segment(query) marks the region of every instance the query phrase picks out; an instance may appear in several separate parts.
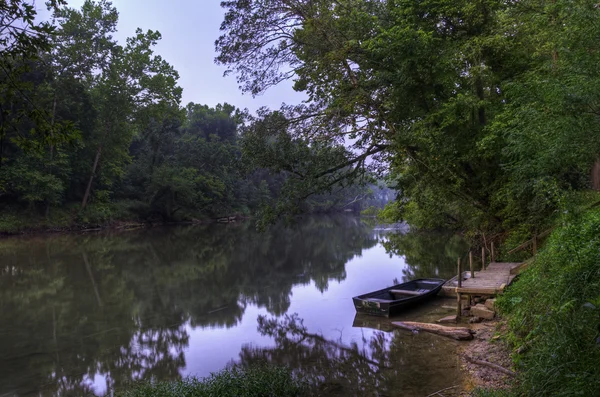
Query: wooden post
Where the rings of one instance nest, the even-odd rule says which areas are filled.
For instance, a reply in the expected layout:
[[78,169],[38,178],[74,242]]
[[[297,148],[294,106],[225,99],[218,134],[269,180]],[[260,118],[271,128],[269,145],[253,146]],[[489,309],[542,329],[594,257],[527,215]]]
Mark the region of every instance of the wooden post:
[[481,269],[482,271],[485,270],[485,248],[486,247],[482,246],[482,256],[481,254],[482,261],[482,265]]
[[533,251],[533,255],[535,258],[537,251],[537,231],[536,234],[534,234],[532,241]]
[[458,261],[458,265],[457,290],[457,318],[461,317],[462,311],[461,293],[458,291],[462,286],[462,276],[461,261],[459,256]]
[[495,256],[494,247],[494,243],[492,240],[491,245],[491,258],[490,262],[495,262]]
[[474,270],[474,266],[473,261],[472,251],[469,251],[469,259],[471,275],[471,278],[475,278]]

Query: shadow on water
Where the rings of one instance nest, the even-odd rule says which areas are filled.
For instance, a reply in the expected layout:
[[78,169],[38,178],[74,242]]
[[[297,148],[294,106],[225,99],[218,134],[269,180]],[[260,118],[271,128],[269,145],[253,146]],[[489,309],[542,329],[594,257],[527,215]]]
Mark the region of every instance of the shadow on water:
[[[205,359],[191,354],[190,348],[210,332],[221,332],[224,344],[242,346],[238,362],[233,355],[220,357],[226,363],[229,359],[245,365],[260,359],[284,364],[312,379],[317,391],[322,394],[353,390],[356,394],[371,387],[390,391],[403,379],[405,389],[422,387],[409,385],[418,374],[398,378],[399,374],[417,372],[417,350],[432,349],[439,342],[423,340],[421,347],[407,344],[407,336],[364,328],[354,328],[362,335],[360,340],[335,340],[303,325],[300,317],[287,314],[302,289],[307,291],[308,306],[327,295],[331,286],[348,284],[348,265],[379,246],[381,236],[355,217],[316,217],[307,219],[292,228],[276,227],[265,233],[258,234],[251,223],[151,229],[123,233],[111,232],[89,235],[43,236],[0,240],[0,310],[3,316],[0,326],[0,395],[96,395],[120,388],[134,380],[175,379],[188,375],[195,362]],[[400,266],[404,278],[424,274],[431,276],[444,273],[444,264],[419,264],[419,258]],[[413,242],[398,248],[392,245],[385,246],[390,254],[421,255]],[[343,315],[351,325],[354,314],[352,305],[342,301]],[[232,331],[243,328],[245,345]],[[391,244],[392,238],[387,235],[382,239]],[[190,373],[204,377],[209,373]]]

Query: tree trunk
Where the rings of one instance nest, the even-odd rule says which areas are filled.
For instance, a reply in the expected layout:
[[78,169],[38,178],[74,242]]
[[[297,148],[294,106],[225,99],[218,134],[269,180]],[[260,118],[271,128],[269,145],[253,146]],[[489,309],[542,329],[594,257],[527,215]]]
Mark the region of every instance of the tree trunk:
[[592,188],[593,190],[600,191],[600,158],[597,158],[593,165],[591,173],[591,178]]
[[458,340],[472,340],[474,331],[464,327],[448,327],[434,324],[415,322],[392,322],[393,325],[406,330],[415,331],[423,331],[432,333],[443,336],[449,337]]
[[97,169],[101,155],[103,144],[100,144],[97,150],[97,151],[91,172],[90,176],[84,196],[82,201],[81,210],[84,210],[87,204],[91,190],[92,184],[94,179],[95,173]]
[[[51,127],[50,131],[51,139],[54,139],[54,129],[56,113],[57,103],[57,96],[55,91],[54,96],[53,105],[53,109],[51,119]],[[54,159],[53,158],[54,146],[52,142],[50,145],[50,160]]]
[[[51,119],[50,135],[52,140],[54,139],[54,128],[56,115],[57,101],[56,91],[54,92],[53,107]],[[46,199],[45,206],[45,218],[47,219],[49,216],[51,204]],[[50,152],[50,163],[53,159],[54,151],[54,145],[52,141],[49,146]],[[48,165],[46,164],[45,166],[50,174],[53,174],[53,169],[52,164]]]
[[[480,76],[477,76],[475,86],[476,84],[476,94],[479,100],[483,102],[485,98],[485,96],[483,82]],[[479,123],[481,126],[485,126],[487,121],[486,118],[485,107],[482,105],[480,105],[478,111],[478,115]]]

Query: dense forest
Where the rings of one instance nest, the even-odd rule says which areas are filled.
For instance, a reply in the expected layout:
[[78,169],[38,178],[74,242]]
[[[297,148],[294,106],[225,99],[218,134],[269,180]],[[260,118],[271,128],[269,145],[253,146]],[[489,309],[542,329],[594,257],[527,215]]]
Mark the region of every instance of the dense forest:
[[[413,227],[470,230],[474,236],[497,234],[512,230],[525,236],[551,223],[560,213],[595,199],[591,189],[600,189],[599,79],[600,43],[599,7],[595,1],[523,1],[337,0],[282,0],[260,1],[234,0],[222,2],[227,11],[216,46],[219,53],[217,61],[237,76],[243,90],[256,95],[285,80],[293,81],[295,89],[304,92],[309,99],[299,106],[285,106],[277,112],[285,116],[288,133],[308,140],[316,149],[315,162],[328,160],[331,166],[326,172],[313,171],[295,190],[302,196],[302,189],[309,185],[324,186],[342,177],[336,157],[327,154],[330,145],[349,137],[353,151],[343,172],[349,178],[371,167],[387,173],[388,182],[402,194],[386,211],[388,217],[406,219]],[[269,124],[274,116],[267,113],[262,121]]]
[[[381,208],[391,198],[391,192],[372,174],[352,184],[333,183],[327,189],[313,188],[305,191],[301,200],[291,195],[287,187],[291,172],[285,169],[269,168],[270,164],[247,153],[256,153],[257,145],[273,146],[273,156],[310,156],[313,150],[307,142],[289,137],[287,150],[281,152],[266,138],[260,141],[244,132],[257,122],[248,112],[226,103],[213,107],[192,103],[182,106],[178,72],[153,49],[161,37],[159,32],[138,30],[122,44],[113,37],[117,29],[118,11],[109,1],[86,1],[80,9],[69,8],[62,0],[49,4],[53,12],[51,22],[36,22],[36,10],[28,2],[11,0],[0,4],[2,32],[0,38],[1,57],[0,136],[0,231],[9,232],[34,227],[96,226],[118,221],[163,222],[205,220],[225,216],[264,213],[266,219],[280,196],[293,200],[295,212],[359,211],[372,206]],[[339,144],[328,146],[342,160],[349,152]]]
[[419,228],[454,228],[482,235],[510,230],[526,235],[549,224],[559,213],[593,200],[592,190],[600,188],[600,135],[598,131],[598,8],[594,2],[493,1],[465,2],[380,0],[308,1],[225,1],[221,36],[216,39],[217,63],[236,76],[243,91],[256,95],[288,79],[307,99],[300,104],[260,110],[255,116],[226,103],[212,107],[192,103],[182,106],[177,70],[152,50],[161,37],[159,32],[138,30],[122,44],[113,39],[119,14],[109,1],[86,1],[81,9],[68,8],[63,0],[50,1],[51,21],[37,22],[35,8],[26,1],[2,1],[1,65],[0,196],[4,229],[31,216],[49,223],[99,223],[112,219],[175,221],[261,212],[263,220],[271,221],[303,210],[360,209],[387,201],[391,194],[378,180],[384,179],[399,195],[383,214],[389,219],[402,219]]
[[[12,232],[24,229],[98,225],[119,221],[167,222],[256,213],[262,226],[304,211],[359,210],[389,202],[380,215],[387,220],[404,220],[417,229],[449,229],[461,231],[475,244],[503,243],[498,256],[509,261],[506,250],[542,231],[555,230],[527,272],[497,302],[507,319],[506,343],[512,347],[519,375],[513,395],[598,395],[600,349],[600,213],[597,208],[600,198],[600,8],[595,0],[529,0],[225,0],[221,36],[215,37],[216,63],[236,78],[243,92],[256,96],[281,83],[290,83],[307,98],[302,103],[250,113],[231,105],[182,104],[177,70],[153,51],[161,33],[139,30],[122,44],[114,39],[119,14],[109,0],[87,0],[80,10],[69,8],[64,0],[50,0],[51,20],[37,21],[35,7],[28,0],[0,0],[0,231]],[[407,249],[414,242],[403,238],[391,251]],[[248,358],[278,354],[274,351],[248,352]],[[265,323],[265,331],[290,325]]]

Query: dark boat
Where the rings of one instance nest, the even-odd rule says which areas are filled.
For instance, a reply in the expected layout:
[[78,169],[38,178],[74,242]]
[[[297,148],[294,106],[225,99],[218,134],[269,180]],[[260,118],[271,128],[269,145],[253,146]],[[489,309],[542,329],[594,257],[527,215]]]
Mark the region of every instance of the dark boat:
[[425,301],[435,296],[440,290],[445,282],[443,279],[418,279],[412,281],[354,297],[353,302],[357,312],[362,313],[379,316],[392,316],[405,309]]

